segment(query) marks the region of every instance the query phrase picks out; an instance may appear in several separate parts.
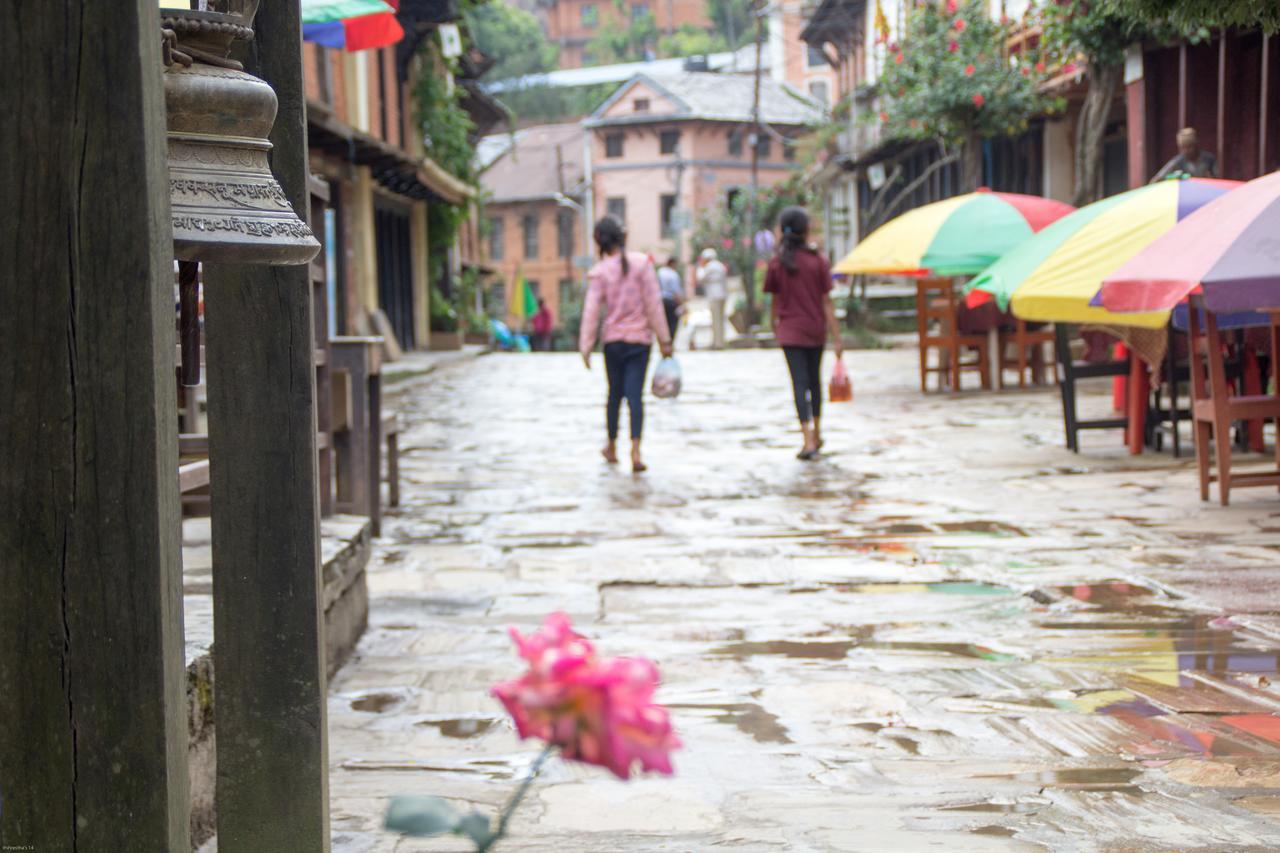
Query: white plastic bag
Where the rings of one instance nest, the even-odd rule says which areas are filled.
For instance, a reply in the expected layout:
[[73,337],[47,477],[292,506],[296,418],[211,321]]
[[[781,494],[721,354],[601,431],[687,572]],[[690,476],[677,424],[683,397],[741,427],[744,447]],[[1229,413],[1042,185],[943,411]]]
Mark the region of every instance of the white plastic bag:
[[655,397],[662,398],[674,398],[678,396],[682,387],[682,372],[679,364],[674,357],[662,358],[655,370],[652,382],[652,391]]

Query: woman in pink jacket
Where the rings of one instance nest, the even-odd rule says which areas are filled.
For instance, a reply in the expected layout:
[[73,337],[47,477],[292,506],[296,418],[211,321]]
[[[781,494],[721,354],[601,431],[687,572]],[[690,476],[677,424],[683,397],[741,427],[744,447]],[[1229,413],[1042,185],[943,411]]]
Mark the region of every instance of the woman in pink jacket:
[[[626,252],[626,228],[616,216],[608,215],[595,225],[594,237],[602,258],[590,271],[580,334],[580,350],[585,365],[590,370],[590,356],[598,336],[602,341],[608,385],[606,420],[608,440],[602,454],[611,465],[618,462],[616,446],[622,399],[627,400],[630,415],[631,459],[633,472],[645,471],[640,449],[643,424],[643,391],[653,336],[657,335],[663,357],[670,356],[673,350],[658,283],[652,263],[641,253]],[[598,331],[603,313],[603,332]]]

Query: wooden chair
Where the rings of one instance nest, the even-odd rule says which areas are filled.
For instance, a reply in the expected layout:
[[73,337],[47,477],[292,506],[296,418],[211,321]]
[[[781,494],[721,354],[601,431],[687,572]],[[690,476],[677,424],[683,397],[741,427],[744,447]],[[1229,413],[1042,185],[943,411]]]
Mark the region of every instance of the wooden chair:
[[1061,369],[1059,384],[1062,400],[1067,448],[1074,452],[1079,452],[1079,432],[1085,430],[1108,429],[1126,429],[1129,421],[1125,417],[1088,420],[1081,420],[1077,413],[1076,381],[1086,378],[1116,376],[1128,376],[1130,369],[1128,360],[1097,363],[1075,363],[1070,346],[1070,326],[1059,322],[1055,327],[1056,357]]
[[[1232,455],[1231,426],[1234,421],[1274,418],[1280,423],[1280,394],[1264,394],[1232,395],[1225,364],[1222,340],[1214,313],[1204,312],[1204,331],[1200,330],[1200,315],[1204,305],[1202,296],[1193,296],[1189,313],[1191,374],[1193,397],[1192,410],[1201,499],[1209,500],[1210,482],[1217,480],[1221,505],[1228,506],[1232,487],[1280,486],[1280,439],[1276,442],[1274,467],[1257,471],[1232,473]],[[1273,313],[1271,329],[1272,353],[1280,352],[1280,313]],[[1273,375],[1280,374],[1277,369],[1280,359],[1273,359]],[[1211,453],[1216,459],[1217,474],[1212,472]]]
[[[957,320],[959,304],[953,282],[949,279],[922,279],[917,282],[916,307],[919,350],[921,392],[928,392],[928,373],[937,373],[939,378],[938,387],[958,391],[962,388],[960,378],[963,371],[977,371],[981,378],[981,388],[991,390],[989,343],[987,335],[963,335],[959,333]],[[929,352],[934,349],[938,351],[938,366],[929,366]],[[969,362],[961,358],[964,350],[975,351],[976,359]]]
[[1056,338],[1052,328],[1029,330],[1025,321],[1018,319],[1013,330],[1001,330],[998,335],[998,355],[997,378],[999,389],[1005,388],[1005,371],[1016,369],[1019,389],[1027,387],[1027,376],[1030,371],[1031,383],[1037,385],[1044,384],[1046,362],[1052,370],[1054,383],[1058,382],[1058,371],[1056,359],[1045,359],[1045,347],[1054,345]]

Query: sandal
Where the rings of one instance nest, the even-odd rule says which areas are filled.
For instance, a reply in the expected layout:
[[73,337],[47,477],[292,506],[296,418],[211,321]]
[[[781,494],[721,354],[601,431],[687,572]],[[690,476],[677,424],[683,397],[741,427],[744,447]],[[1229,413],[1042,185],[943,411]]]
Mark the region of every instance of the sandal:
[[803,449],[798,453],[796,458],[802,461],[813,461],[819,456],[819,448],[815,448],[813,449]]

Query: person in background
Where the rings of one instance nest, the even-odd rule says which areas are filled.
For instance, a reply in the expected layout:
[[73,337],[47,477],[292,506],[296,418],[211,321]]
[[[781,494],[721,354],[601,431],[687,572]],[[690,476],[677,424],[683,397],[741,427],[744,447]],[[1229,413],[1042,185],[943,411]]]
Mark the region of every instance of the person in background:
[[[625,251],[626,230],[620,219],[608,214],[595,225],[594,238],[602,258],[590,271],[581,327],[579,346],[584,364],[590,370],[590,357],[598,336],[602,340],[608,387],[606,411],[607,443],[601,453],[609,464],[617,464],[617,442],[622,399],[627,399],[630,419],[631,460],[633,472],[647,470],[641,455],[644,385],[653,337],[657,336],[663,357],[672,355],[671,337],[663,311],[661,294],[653,266],[643,254]],[[599,331],[603,312],[603,332]]]
[[806,461],[816,458],[823,444],[820,426],[822,395],[821,362],[827,335],[831,336],[837,360],[843,357],[841,334],[830,294],[832,283],[828,261],[808,244],[809,218],[803,207],[789,207],[782,212],[779,221],[781,236],[777,252],[768,265],[763,292],[772,295],[771,311],[775,336],[783,349],[792,382],[794,401],[803,437],[803,446],[796,458]]
[[551,351],[552,330],[554,323],[553,316],[544,299],[540,297],[537,301],[538,309],[532,320],[532,328],[534,339],[534,351]]
[[709,300],[712,319],[713,349],[723,349],[725,336],[725,304],[727,296],[727,270],[724,264],[718,260],[716,249],[708,247],[701,254],[696,273],[697,284],[703,288],[705,297]]
[[1190,177],[1205,178],[1218,178],[1215,155],[1200,148],[1197,131],[1193,128],[1187,127],[1178,131],[1176,137],[1178,153],[1161,168],[1152,179],[1152,183],[1162,180],[1172,174],[1181,173]]
[[685,299],[684,286],[680,275],[677,269],[677,259],[671,256],[657,272],[664,311],[669,331],[674,342],[680,311]]

